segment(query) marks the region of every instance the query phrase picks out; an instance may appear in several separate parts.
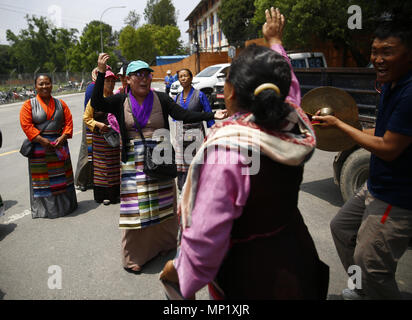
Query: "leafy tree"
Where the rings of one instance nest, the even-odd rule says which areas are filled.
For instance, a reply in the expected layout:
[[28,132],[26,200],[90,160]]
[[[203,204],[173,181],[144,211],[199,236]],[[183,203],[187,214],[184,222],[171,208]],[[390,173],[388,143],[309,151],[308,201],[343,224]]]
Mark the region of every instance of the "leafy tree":
[[218,16],[221,21],[221,27],[230,44],[237,46],[242,46],[245,40],[251,39],[257,37],[257,28],[251,19],[253,18],[255,9],[254,4],[254,0],[222,0],[221,5],[218,11]]
[[11,47],[7,45],[0,45],[0,74],[5,74],[10,72],[17,67],[13,63],[13,58],[11,54]]
[[177,22],[176,11],[174,6],[171,0],[148,0],[146,6],[144,10],[144,16],[147,23],[153,25],[164,26],[168,25],[177,26]]
[[7,39],[11,45],[10,48],[10,54],[15,62],[19,67],[18,72],[34,72],[38,67],[40,71],[46,71],[51,72],[57,70],[64,70],[66,58],[62,51],[67,50],[70,46],[74,44],[75,40],[76,29],[58,29],[52,26],[48,20],[44,17],[37,18],[26,15],[26,19],[28,24],[28,28],[21,30],[19,34],[15,35],[11,30],[6,30]]
[[152,25],[146,24],[136,30],[130,26],[125,27],[120,34],[119,41],[119,47],[123,56],[129,60],[144,60],[150,64],[154,64],[157,55],[166,55],[181,54],[185,52],[179,39],[180,35],[180,30],[174,26],[167,26],[161,27],[157,25]]
[[136,60],[139,54],[139,49],[137,46],[137,35],[136,31],[132,26],[128,25],[128,26],[124,27],[120,33],[119,38],[119,47],[121,50],[123,56],[127,59],[131,61],[132,60]]
[[133,27],[135,30],[138,26],[140,21],[141,16],[134,10],[132,10],[132,12],[131,10],[126,18],[125,17],[124,23],[129,26]]
[[90,71],[96,67],[98,56],[101,50],[100,29],[101,28],[104,50],[107,53],[112,57],[108,63],[114,66],[117,61],[117,59],[113,51],[115,47],[115,38],[112,33],[112,27],[105,23],[95,20],[87,24],[83,31],[78,44],[69,50],[69,63],[71,71]]
[[[324,41],[328,40],[332,41],[336,48],[343,50],[344,54],[350,51],[357,62],[358,66],[365,66],[369,60],[370,37],[377,24],[377,19],[384,11],[391,11],[403,6],[406,8],[405,2],[398,0],[385,1],[381,0],[369,1],[371,0],[349,0],[345,1],[337,0],[255,0],[256,11],[253,20],[255,24],[261,26],[265,21],[265,16],[264,11],[272,6],[279,9],[285,16],[287,20],[287,26],[284,33],[284,44],[289,48],[298,48],[303,49],[310,46],[316,40]],[[348,20],[351,14],[348,14],[348,8],[352,5],[358,5],[362,11],[362,29],[357,29],[351,30],[348,26]]]

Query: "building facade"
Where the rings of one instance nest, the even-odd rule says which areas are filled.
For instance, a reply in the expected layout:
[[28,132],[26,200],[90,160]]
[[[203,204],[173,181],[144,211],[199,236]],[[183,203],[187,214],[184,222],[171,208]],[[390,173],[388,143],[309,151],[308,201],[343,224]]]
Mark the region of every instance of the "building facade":
[[186,32],[189,34],[190,54],[196,53],[197,48],[198,46],[200,52],[213,52],[228,51],[228,40],[224,35],[220,27],[221,24],[219,19],[217,13],[221,0],[201,0],[195,8],[184,21],[189,21],[189,28]]

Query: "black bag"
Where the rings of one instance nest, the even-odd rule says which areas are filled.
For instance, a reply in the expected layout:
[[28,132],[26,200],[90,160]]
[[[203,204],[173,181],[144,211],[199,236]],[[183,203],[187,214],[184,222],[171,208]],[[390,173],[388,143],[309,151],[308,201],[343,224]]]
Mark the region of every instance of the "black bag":
[[[147,144],[139,124],[132,111],[133,118],[136,126],[142,139],[144,146],[144,166],[143,171],[147,176],[161,180],[168,180],[173,179],[177,177],[177,169],[175,161],[175,153],[174,149],[172,145],[169,141],[163,141],[158,144],[152,145]],[[172,153],[171,163],[157,163],[153,157],[153,152],[155,148],[161,148]],[[129,105],[132,107],[129,97]]]
[[109,131],[102,134],[107,143],[112,147],[116,147],[120,146],[120,134],[111,128],[110,127]]
[[[34,145],[30,140],[26,138],[23,142],[19,152],[25,157],[30,158],[31,158],[32,155],[34,150]],[[43,129],[41,130],[39,134],[41,134],[51,121],[53,118],[55,114],[57,108],[57,104],[55,104],[55,109],[50,119],[45,122],[44,123]]]
[[[153,178],[156,178],[160,180],[167,180],[176,178],[177,174],[177,169],[175,161],[175,152],[173,147],[170,142],[162,142],[154,146],[148,145],[144,142],[144,166],[143,170],[145,174]],[[172,155],[171,160],[172,160],[170,164],[164,163],[157,164],[154,160],[153,154],[154,148],[161,148],[171,151]]]
[[34,150],[34,146],[32,142],[28,139],[26,138],[23,142],[21,147],[20,149],[20,153],[24,156],[28,158],[30,158],[31,157]]

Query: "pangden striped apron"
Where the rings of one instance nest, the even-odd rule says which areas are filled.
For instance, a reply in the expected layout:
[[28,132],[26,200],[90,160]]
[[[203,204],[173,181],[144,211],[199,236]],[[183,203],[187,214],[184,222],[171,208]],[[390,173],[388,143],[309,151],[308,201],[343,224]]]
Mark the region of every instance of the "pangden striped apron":
[[[121,163],[121,198],[119,227],[122,229],[140,229],[155,225],[173,217],[174,213],[175,200],[174,179],[162,181],[146,176],[143,171],[144,145],[136,132],[127,145],[127,163]],[[130,124],[128,128],[131,137],[135,130],[132,126],[133,120],[130,107],[126,98],[124,105],[125,111],[125,117],[129,120]],[[160,113],[160,119],[163,119],[160,102],[155,94],[152,114],[149,123],[151,121],[153,114]],[[145,128],[143,130],[147,144],[153,144],[158,143],[153,139],[151,134],[146,137]]]
[[[34,143],[34,150],[33,155],[29,160],[31,207],[33,218],[40,217],[48,217],[52,218],[65,215],[73,211],[77,206],[77,200],[74,188],[73,177],[73,173],[70,156],[65,160],[60,160],[54,150],[48,151],[39,143]],[[47,126],[41,135],[51,141],[56,140],[61,134],[64,123],[64,114],[62,105],[58,99],[54,99],[56,110],[54,118]],[[32,117],[36,128],[40,130],[44,128],[42,126],[48,117],[36,98],[30,99],[32,110]],[[69,151],[67,141],[65,145]]]

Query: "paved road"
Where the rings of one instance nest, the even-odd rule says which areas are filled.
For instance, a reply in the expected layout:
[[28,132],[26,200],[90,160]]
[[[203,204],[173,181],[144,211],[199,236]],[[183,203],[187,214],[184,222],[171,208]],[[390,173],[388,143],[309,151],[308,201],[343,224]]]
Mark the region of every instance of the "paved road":
[[[148,263],[142,275],[134,275],[124,272],[121,265],[120,248],[120,232],[117,228],[119,205],[102,206],[94,202],[92,191],[81,192],[77,194],[79,205],[78,210],[69,216],[53,220],[41,219],[31,219],[29,209],[27,162],[17,151],[24,137],[18,122],[20,104],[0,105],[0,127],[4,135],[3,147],[0,151],[0,193],[5,201],[6,213],[0,221],[0,299],[164,299],[158,276],[165,262],[174,256],[173,252],[166,256],[159,257]],[[347,278],[337,256],[329,230],[329,222],[343,203],[338,189],[333,182],[332,162],[334,154],[317,150],[305,168],[305,173],[300,195],[299,206],[318,249],[321,259],[331,267],[330,278],[329,299],[340,299],[340,292],[346,286]],[[69,142],[74,170],[75,171],[80,143],[81,119],[83,108],[83,93],[63,97],[71,109],[74,121],[74,136]],[[412,252],[410,249],[399,263],[397,279],[400,288],[406,298],[412,299]],[[59,286],[59,282],[52,281],[61,270],[61,289],[50,289],[49,286]],[[208,299],[208,292],[204,289],[197,295],[198,299]]]

